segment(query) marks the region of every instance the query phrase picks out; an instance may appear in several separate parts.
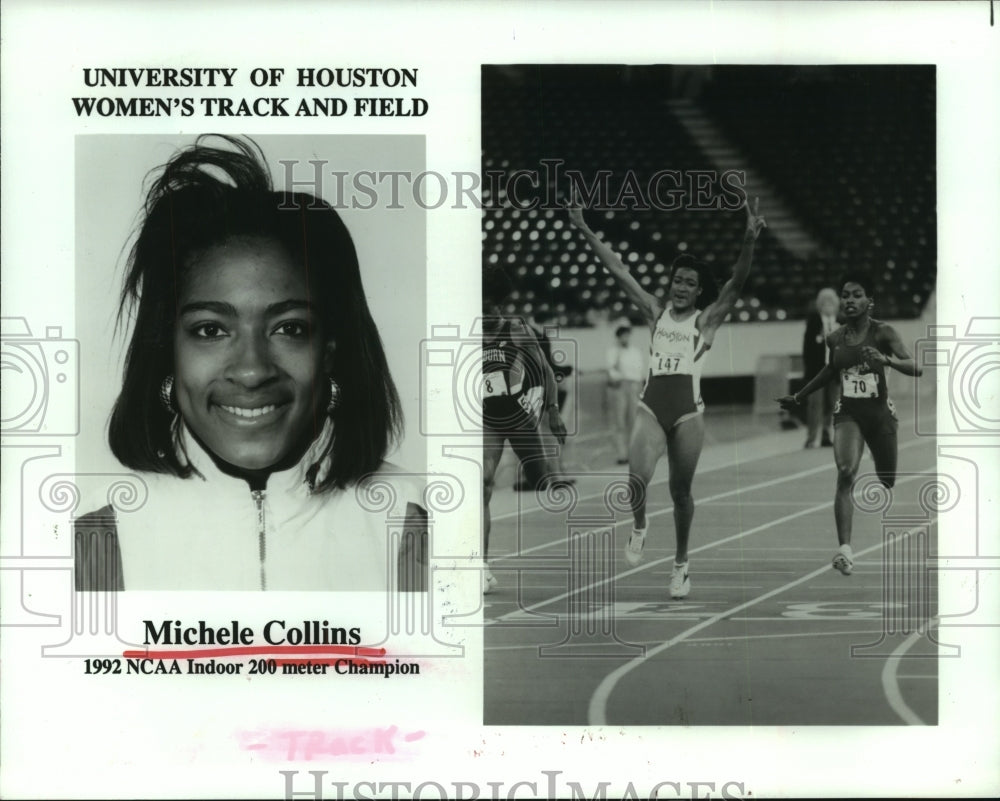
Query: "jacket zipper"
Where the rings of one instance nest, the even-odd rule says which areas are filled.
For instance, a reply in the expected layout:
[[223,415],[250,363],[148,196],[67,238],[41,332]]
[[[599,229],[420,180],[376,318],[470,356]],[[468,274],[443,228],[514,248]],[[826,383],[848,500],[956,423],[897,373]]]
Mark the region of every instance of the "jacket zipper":
[[256,512],[256,518],[259,552],[261,590],[266,590],[265,559],[266,561],[266,526],[264,506],[265,491],[259,490],[253,490],[251,493],[254,503]]

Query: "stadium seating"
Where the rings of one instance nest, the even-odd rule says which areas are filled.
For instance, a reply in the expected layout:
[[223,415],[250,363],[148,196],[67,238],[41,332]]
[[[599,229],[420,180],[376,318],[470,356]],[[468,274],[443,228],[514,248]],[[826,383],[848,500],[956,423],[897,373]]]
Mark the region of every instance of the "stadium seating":
[[[691,87],[692,70],[666,67],[546,67],[486,67],[483,74],[483,264],[504,266],[517,287],[507,312],[527,315],[546,310],[562,326],[588,325],[597,316],[621,317],[635,312],[553,200],[565,201],[567,179],[554,180],[553,159],[561,172],[577,169],[588,187],[605,170],[607,191],[588,206],[587,222],[613,246],[645,289],[664,294],[670,262],[680,253],[687,252],[710,264],[721,283],[738,254],[744,222],[742,210],[695,208],[694,188],[681,183],[685,202],[667,211],[650,203],[650,179],[662,170],[682,171],[685,176],[716,168],[697,141],[676,120],[667,101],[684,92],[725,132],[730,142],[771,182],[818,245],[815,256],[795,258],[768,229],[758,242],[753,271],[731,319],[736,322],[794,319],[804,314],[819,287],[831,284],[848,268],[867,269],[876,283],[877,315],[889,318],[917,317],[933,290],[936,268],[933,68],[916,67],[707,67]],[[670,178],[661,184],[661,207],[673,185]],[[714,198],[728,200],[714,184]],[[513,182],[518,170],[529,172]]]

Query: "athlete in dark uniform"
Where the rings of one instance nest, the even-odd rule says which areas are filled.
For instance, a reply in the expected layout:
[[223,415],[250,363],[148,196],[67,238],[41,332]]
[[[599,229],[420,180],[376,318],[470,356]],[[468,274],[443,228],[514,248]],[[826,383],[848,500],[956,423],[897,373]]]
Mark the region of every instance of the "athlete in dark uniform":
[[547,416],[549,427],[560,444],[564,444],[566,432],[559,410],[555,377],[534,335],[522,319],[505,317],[501,309],[512,288],[509,278],[500,268],[492,268],[484,274],[483,358],[481,391],[483,415],[483,474],[484,478],[483,523],[484,593],[490,593],[498,584],[487,563],[491,525],[489,506],[494,487],[496,471],[507,441],[519,459],[530,487],[537,490],[549,477],[548,456],[543,446],[539,427],[543,414]]
[[544,400],[544,380],[542,371],[524,351],[530,346],[531,334],[521,321],[501,317],[488,321],[487,326],[492,330],[484,330],[482,374],[483,425],[489,434],[508,440],[522,464],[530,488],[535,489],[542,483],[545,475],[545,455],[538,426]]
[[778,400],[787,409],[831,381],[838,381],[840,397],[834,408],[834,452],[838,473],[834,507],[839,549],[833,560],[833,568],[848,576],[854,567],[851,545],[853,514],[851,494],[865,443],[871,452],[879,480],[887,488],[894,487],[897,464],[897,416],[886,385],[886,367],[891,368],[911,377],[922,374],[892,326],[871,318],[870,313],[873,303],[870,283],[864,275],[850,274],[842,281],[841,304],[846,323],[826,338],[831,351],[830,362],[796,394]]
[[569,210],[570,221],[584,236],[593,251],[642,314],[652,332],[650,373],[634,423],[629,450],[629,483],[634,525],[624,553],[628,565],[640,563],[646,534],[646,491],[660,457],[666,452],[669,464],[669,487],[674,506],[676,551],[669,589],[671,598],[684,598],[689,594],[688,543],[694,508],[691,486],[704,439],[704,421],[699,379],[706,352],[711,348],[716,332],[737,301],[750,270],[754,244],[765,222],[755,205],[746,204],[747,221],[741,251],[730,278],[713,301],[708,294],[715,289],[706,267],[688,254],[680,256],[671,267],[667,302],[644,290],[615,252],[586,225],[578,199],[574,197]]

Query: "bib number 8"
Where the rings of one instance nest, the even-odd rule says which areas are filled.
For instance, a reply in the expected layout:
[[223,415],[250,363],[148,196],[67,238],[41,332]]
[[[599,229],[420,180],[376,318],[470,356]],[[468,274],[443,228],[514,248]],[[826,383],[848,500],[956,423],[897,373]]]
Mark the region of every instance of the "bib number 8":
[[483,375],[483,397],[508,396],[509,392],[503,372],[493,372]]

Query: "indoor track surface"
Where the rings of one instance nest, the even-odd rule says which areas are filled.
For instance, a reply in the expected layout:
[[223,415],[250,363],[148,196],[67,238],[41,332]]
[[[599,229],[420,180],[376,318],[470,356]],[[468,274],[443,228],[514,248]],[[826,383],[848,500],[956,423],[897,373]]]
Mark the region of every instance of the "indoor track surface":
[[[535,494],[498,490],[494,497],[491,563],[500,587],[484,598],[486,629],[484,722],[489,725],[864,725],[935,724],[938,716],[934,573],[925,568],[937,534],[933,513],[924,509],[935,469],[935,440],[914,434],[911,403],[901,407],[899,478],[891,497],[874,488],[870,456],[864,455],[854,496],[869,511],[855,511],[853,575],[844,576],[830,567],[837,546],[832,507],[835,473],[832,448],[802,449],[803,431],[755,430],[760,423],[747,412],[708,413],[708,436],[694,485],[697,506],[690,544],[691,593],[685,600],[670,600],[668,586],[674,551],[672,510],[663,460],[650,488],[648,533],[642,564],[629,568],[622,555],[632,521],[622,502],[625,467],[574,470],[587,443],[575,443],[568,469],[578,482],[574,490]],[[730,428],[747,436],[711,437]]]

